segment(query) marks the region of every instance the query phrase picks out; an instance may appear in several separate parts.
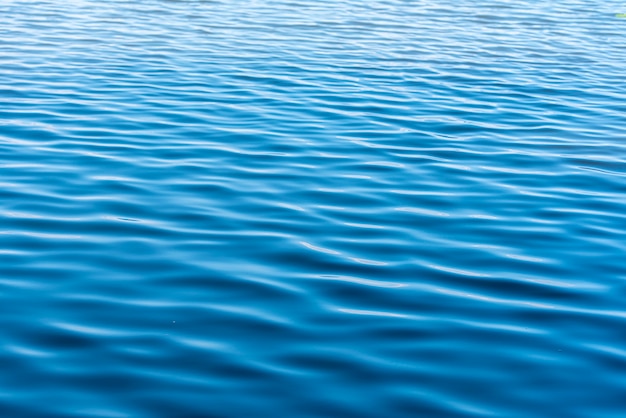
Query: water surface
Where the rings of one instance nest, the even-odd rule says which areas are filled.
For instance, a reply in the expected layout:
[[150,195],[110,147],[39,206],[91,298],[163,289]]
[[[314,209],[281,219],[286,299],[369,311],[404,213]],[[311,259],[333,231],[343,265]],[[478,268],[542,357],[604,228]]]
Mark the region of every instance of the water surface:
[[4,417],[582,417],[621,418],[626,410],[626,144],[626,20],[614,16],[626,10],[618,1],[449,1],[176,0],[100,1],[4,0],[0,6],[0,341],[0,414]]

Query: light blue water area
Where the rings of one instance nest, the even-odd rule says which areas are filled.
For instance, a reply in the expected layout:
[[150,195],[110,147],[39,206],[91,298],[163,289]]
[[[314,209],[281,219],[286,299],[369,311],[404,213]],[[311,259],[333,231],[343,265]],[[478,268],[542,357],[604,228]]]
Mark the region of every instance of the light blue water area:
[[626,20],[617,17],[626,7],[619,1],[267,0],[71,0],[2,0],[0,7],[0,417],[362,417],[624,418],[626,411]]

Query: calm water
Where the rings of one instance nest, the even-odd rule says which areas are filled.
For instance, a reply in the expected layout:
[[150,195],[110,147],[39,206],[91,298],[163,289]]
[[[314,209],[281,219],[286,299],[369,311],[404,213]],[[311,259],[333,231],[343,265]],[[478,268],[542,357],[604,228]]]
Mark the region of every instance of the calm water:
[[0,417],[551,417],[625,417],[626,400],[626,20],[614,15],[626,11],[623,1],[570,1],[248,0],[188,1],[3,0],[0,4],[0,380]]

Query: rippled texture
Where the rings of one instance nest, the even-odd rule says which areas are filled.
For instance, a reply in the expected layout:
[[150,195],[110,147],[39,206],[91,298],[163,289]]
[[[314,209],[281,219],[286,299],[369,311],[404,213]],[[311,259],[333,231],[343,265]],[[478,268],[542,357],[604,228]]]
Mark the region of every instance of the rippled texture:
[[0,6],[0,300],[1,304],[0,413],[1,417],[620,417],[626,412],[626,83],[626,21],[614,15],[626,11],[623,2],[336,0],[101,1],[3,0]]

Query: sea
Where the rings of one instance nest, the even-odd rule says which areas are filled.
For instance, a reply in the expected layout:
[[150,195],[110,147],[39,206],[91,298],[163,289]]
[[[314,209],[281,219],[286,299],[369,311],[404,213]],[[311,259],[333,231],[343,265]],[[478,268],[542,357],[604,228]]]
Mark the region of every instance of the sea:
[[550,0],[0,0],[0,417],[5,418],[480,418],[626,418],[626,5],[623,1]]

